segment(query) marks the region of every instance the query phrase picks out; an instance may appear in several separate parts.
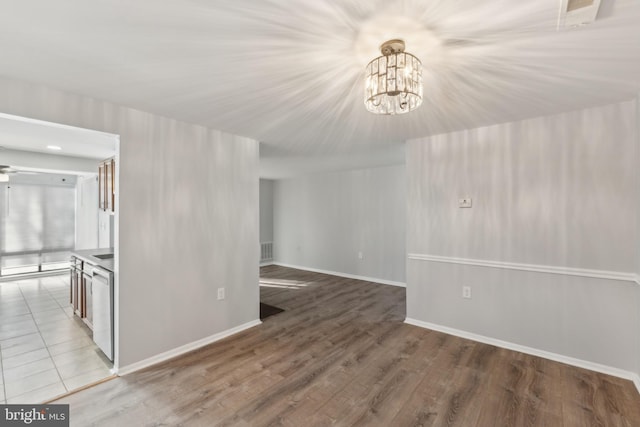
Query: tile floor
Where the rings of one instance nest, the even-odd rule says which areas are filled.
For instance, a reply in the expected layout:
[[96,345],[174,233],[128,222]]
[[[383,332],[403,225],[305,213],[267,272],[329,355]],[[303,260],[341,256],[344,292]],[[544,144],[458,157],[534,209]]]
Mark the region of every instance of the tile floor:
[[109,376],[112,366],[93,342],[90,329],[73,313],[69,303],[69,279],[68,274],[37,278],[19,279],[9,282],[0,282],[0,403],[39,403]]

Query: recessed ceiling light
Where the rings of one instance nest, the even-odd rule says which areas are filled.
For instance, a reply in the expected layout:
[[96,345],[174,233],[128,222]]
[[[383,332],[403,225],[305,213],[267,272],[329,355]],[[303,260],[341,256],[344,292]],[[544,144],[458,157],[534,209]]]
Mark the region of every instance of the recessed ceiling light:
[[55,151],[61,150],[61,147],[59,146],[53,145],[49,145],[45,148],[52,150],[56,150]]

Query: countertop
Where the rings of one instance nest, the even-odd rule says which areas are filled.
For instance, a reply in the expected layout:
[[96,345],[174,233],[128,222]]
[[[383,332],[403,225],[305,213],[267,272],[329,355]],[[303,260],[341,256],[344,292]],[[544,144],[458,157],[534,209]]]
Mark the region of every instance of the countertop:
[[105,254],[114,253],[114,248],[101,248],[99,249],[73,250],[71,254],[88,262],[93,265],[103,268],[112,272],[114,271],[114,259],[99,259],[92,255],[101,255]]

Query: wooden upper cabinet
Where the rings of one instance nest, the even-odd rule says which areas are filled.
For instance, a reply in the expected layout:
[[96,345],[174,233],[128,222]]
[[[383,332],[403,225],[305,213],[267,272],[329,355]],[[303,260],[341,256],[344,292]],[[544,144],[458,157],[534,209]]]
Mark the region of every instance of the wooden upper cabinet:
[[103,161],[100,163],[98,172],[99,178],[99,209],[113,213],[115,212],[115,159],[111,158]]

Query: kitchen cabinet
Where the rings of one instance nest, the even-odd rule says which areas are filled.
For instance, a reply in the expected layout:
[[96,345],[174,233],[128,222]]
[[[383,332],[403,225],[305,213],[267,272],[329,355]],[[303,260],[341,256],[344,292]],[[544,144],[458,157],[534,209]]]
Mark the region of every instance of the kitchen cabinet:
[[99,209],[112,214],[115,212],[115,158],[111,158],[103,161],[99,164],[98,172],[99,184]]
[[96,248],[89,250],[76,250],[72,252],[71,261],[71,288],[70,293],[74,314],[80,317],[83,321],[92,331],[93,339],[97,346],[112,361],[114,356],[113,330],[114,307],[113,248],[101,249]]
[[93,308],[92,304],[93,296],[93,285],[92,283],[94,266],[88,262],[79,257],[72,255],[70,261],[70,301],[74,315],[80,317],[92,330],[93,324]]

